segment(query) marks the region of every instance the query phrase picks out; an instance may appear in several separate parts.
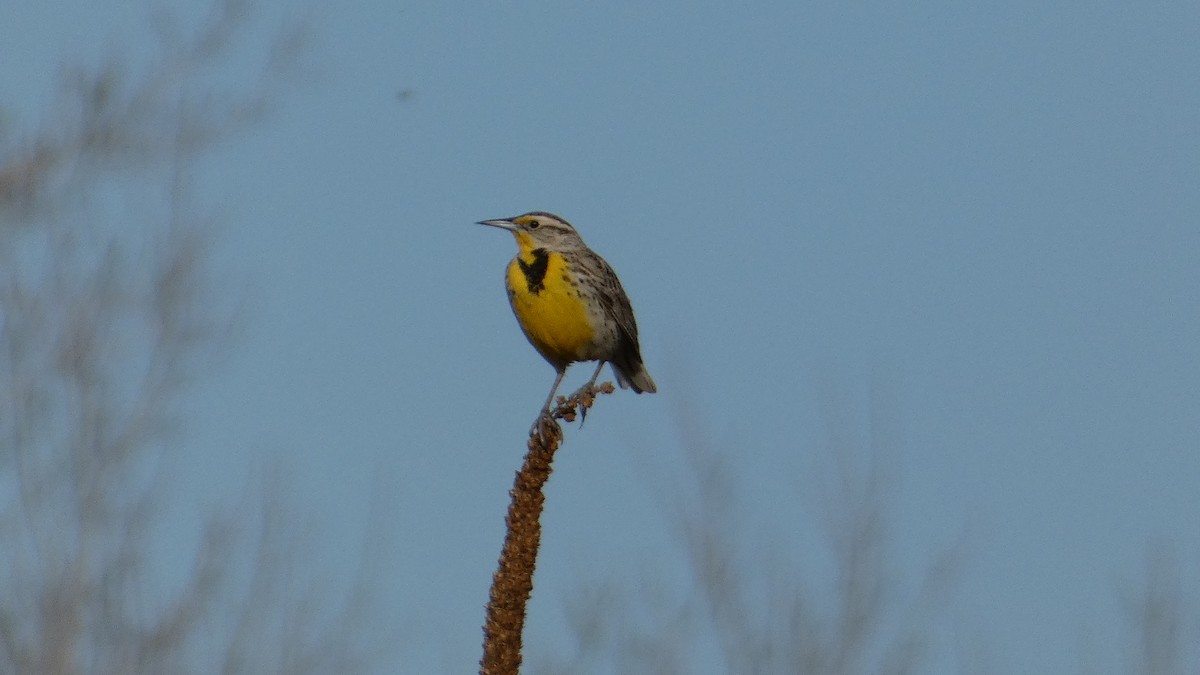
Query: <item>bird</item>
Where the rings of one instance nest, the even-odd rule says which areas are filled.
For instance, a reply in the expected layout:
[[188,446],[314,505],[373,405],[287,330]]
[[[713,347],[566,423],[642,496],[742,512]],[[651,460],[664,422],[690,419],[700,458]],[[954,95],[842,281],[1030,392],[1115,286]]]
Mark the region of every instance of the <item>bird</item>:
[[556,371],[554,382],[531,432],[540,428],[542,420],[549,418],[551,404],[569,366],[575,362],[598,361],[595,373],[576,394],[592,389],[606,363],[610,364],[621,389],[631,388],[636,393],[656,393],[657,387],[642,361],[635,316],[629,299],[612,267],[586,245],[574,227],[562,217],[543,211],[533,211],[515,217],[478,221],[482,224],[507,230],[515,236],[518,252],[506,267],[505,284],[512,311],[529,342]]

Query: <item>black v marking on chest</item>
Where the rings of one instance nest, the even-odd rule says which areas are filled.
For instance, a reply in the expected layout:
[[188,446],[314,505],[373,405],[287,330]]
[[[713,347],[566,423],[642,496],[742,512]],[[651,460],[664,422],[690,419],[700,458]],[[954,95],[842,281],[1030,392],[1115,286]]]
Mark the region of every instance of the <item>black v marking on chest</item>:
[[525,278],[528,291],[533,294],[539,294],[544,288],[544,283],[549,261],[549,254],[545,249],[539,248],[531,251],[533,258],[532,263],[527,263],[522,258],[518,257],[517,262]]

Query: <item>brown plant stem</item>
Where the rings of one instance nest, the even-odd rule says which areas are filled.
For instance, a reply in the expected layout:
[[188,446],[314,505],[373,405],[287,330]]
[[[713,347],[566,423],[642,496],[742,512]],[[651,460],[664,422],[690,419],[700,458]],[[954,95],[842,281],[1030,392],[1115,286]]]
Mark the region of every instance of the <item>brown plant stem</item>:
[[606,382],[593,389],[578,392],[569,398],[560,397],[557,407],[552,410],[550,419],[542,419],[531,433],[527,445],[528,451],[510,493],[511,501],[506,517],[506,535],[491,588],[484,627],[483,657],[480,662],[480,675],[518,675],[522,658],[522,638],[527,602],[533,587],[532,580],[540,543],[540,517],[544,503],[543,487],[551,474],[553,457],[563,438],[561,427],[555,420],[573,421],[577,415],[584,415],[593,403],[595,393],[612,393],[613,385]]

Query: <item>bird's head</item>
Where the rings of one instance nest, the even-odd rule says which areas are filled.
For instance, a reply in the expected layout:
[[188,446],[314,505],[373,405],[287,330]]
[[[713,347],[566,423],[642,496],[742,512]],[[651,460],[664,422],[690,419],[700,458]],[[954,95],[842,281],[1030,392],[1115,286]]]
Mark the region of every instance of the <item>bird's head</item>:
[[551,213],[536,211],[511,218],[480,221],[478,223],[508,230],[513,233],[522,252],[540,248],[559,251],[585,247],[582,239],[572,226],[564,219]]

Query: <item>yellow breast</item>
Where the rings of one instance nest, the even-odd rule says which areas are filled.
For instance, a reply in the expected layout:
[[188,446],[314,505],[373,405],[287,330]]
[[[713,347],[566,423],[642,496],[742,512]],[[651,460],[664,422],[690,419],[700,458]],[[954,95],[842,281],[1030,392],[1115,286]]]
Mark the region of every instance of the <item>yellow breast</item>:
[[536,349],[553,365],[560,368],[571,362],[585,359],[594,334],[587,309],[576,288],[570,281],[563,257],[557,253],[540,250],[523,252],[511,261],[507,269],[506,284],[513,311],[526,336]]

